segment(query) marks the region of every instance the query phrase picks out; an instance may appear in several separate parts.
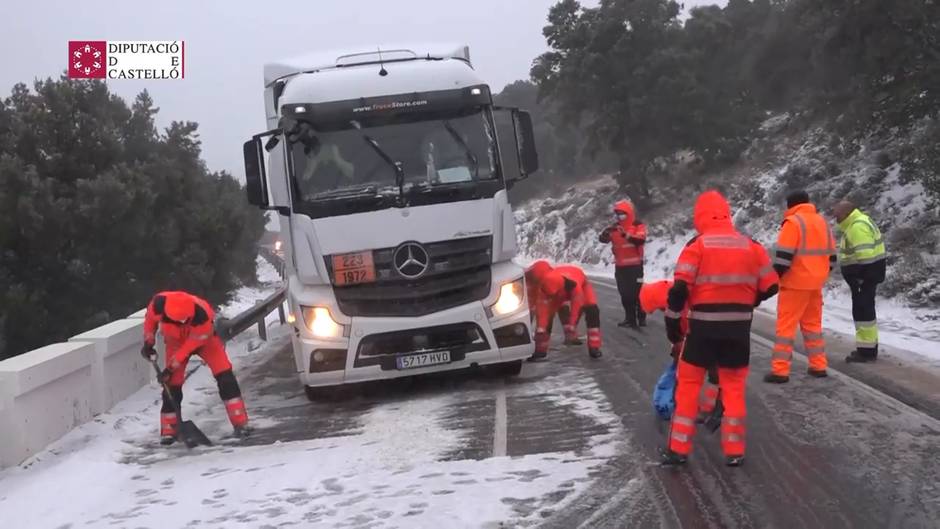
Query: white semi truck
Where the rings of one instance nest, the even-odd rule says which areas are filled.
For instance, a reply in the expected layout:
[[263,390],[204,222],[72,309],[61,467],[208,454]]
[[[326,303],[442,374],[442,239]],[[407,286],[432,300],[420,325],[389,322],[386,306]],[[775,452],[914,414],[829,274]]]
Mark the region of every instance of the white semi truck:
[[518,374],[523,360],[533,353],[523,269],[512,261],[517,252],[515,226],[507,191],[512,185],[538,169],[530,116],[520,109],[494,108],[490,90],[474,71],[467,46],[395,46],[348,53],[323,53],[267,64],[264,69],[264,97],[268,131],[255,136],[244,145],[248,200],[254,205],[276,212],[281,222],[296,368],[311,400],[322,394],[323,387],[480,366],[492,366],[506,374]]

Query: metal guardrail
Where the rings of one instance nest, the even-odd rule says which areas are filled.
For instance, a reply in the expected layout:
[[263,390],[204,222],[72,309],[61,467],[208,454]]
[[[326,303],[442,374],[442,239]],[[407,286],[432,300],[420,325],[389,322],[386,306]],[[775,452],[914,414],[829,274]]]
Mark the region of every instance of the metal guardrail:
[[[277,309],[281,325],[286,323],[286,315],[284,307],[286,296],[287,286],[282,286],[264,300],[257,302],[254,306],[231,318],[220,318],[216,324],[216,332],[223,341],[228,341],[255,325],[258,327],[258,333],[262,340],[267,340],[267,328],[265,323],[268,315]],[[258,250],[260,255],[274,266],[283,280],[285,276],[284,262],[278,254],[268,247],[262,247]]]
[[286,273],[286,265],[284,260],[282,254],[267,246],[261,246],[259,249],[259,254],[275,268],[282,279],[285,279]]

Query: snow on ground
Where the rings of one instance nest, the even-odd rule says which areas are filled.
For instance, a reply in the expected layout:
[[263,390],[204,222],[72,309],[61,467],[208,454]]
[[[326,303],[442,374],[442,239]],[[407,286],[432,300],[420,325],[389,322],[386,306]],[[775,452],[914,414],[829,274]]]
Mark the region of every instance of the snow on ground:
[[[614,201],[615,197],[608,197],[600,209],[596,207],[596,187],[609,187],[612,182],[605,177],[586,184],[583,192],[568,193],[562,197],[527,204],[516,216],[520,234],[520,246],[524,251],[518,262],[527,263],[538,258],[546,258],[551,261],[577,263],[595,276],[608,278],[613,284],[614,270],[609,246],[596,240],[600,229],[611,221],[606,204]],[[877,301],[880,340],[883,345],[895,347],[940,362],[940,313],[936,309],[911,307],[900,298],[881,298]],[[675,263],[684,246],[694,235],[690,221],[684,229],[681,220],[676,214],[663,222],[649,225],[651,235],[646,247],[645,282],[672,278]],[[824,327],[837,332],[854,336],[854,324],[851,312],[851,297],[847,286],[838,275],[833,275],[825,291]],[[923,208],[923,197],[917,194],[918,183],[894,187],[894,194],[883,199],[897,205],[893,211],[901,218],[910,218]],[[742,207],[734,210],[736,223],[770,251],[776,238],[778,224],[771,224],[762,219],[747,218]],[[767,188],[773,179],[767,172],[755,181],[763,188]],[[772,299],[759,309],[775,315],[776,301]],[[898,165],[888,170],[889,184],[898,178]],[[587,226],[572,233],[570,225]]]
[[280,285],[282,281],[275,267],[259,255],[256,260],[259,285],[255,287],[243,287],[237,290],[233,297],[228,303],[221,307],[219,312],[223,315],[230,318],[254,306],[257,302],[262,300],[274,292],[276,286]]
[[[623,435],[618,417],[609,410],[604,397],[589,376],[569,371],[537,380],[525,388],[606,427],[605,433],[591,437],[588,450],[474,460],[441,460],[443,454],[461,445],[471,433],[444,426],[444,416],[454,405],[474,397],[466,392],[454,392],[382,402],[366,411],[355,428],[322,438],[245,447],[227,436],[230,429],[208,369],[197,369],[186,382],[184,404],[187,416],[218,444],[189,451],[178,445],[168,449],[156,445],[160,390],[154,382],[86,425],[79,427],[23,465],[0,472],[0,517],[7,528],[145,527],[448,527],[503,527],[506,521],[529,526],[539,522],[539,508],[560,508],[590,484],[590,472],[614,454]],[[289,340],[289,329],[279,326],[270,331],[271,345],[259,348],[256,330],[248,331],[229,344],[229,352],[241,380],[268,364]],[[295,395],[253,394],[248,409],[256,429],[276,426],[278,419],[252,414],[252,410],[307,404],[300,391]],[[231,315],[269,294],[276,285],[270,281],[260,288],[243,288],[222,311]],[[264,261],[258,261],[262,279],[274,280]],[[506,394],[524,390],[508,385]]]

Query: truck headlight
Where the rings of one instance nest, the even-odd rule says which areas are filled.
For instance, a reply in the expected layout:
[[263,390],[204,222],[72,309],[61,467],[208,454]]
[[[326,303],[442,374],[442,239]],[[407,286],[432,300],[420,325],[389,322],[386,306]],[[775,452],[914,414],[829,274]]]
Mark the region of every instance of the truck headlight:
[[315,336],[319,338],[338,338],[344,336],[344,330],[343,326],[335,322],[332,317],[328,308],[324,307],[311,307],[301,306],[305,324],[310,332]]
[[493,314],[501,316],[512,313],[520,308],[523,302],[524,294],[523,279],[520,278],[512,282],[506,283],[501,286],[499,296],[496,302],[492,307]]

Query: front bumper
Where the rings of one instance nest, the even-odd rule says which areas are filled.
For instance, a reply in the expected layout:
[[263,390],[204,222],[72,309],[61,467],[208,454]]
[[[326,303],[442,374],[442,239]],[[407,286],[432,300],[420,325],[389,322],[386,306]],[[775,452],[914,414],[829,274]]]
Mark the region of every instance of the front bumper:
[[[321,340],[304,336],[299,331],[293,334],[293,347],[300,380],[307,386],[327,386],[387,379],[455,370],[525,359],[534,353],[534,344],[530,338],[530,318],[526,303],[517,311],[504,317],[489,318],[483,302],[476,302],[421,317],[407,318],[351,318],[346,338],[335,340]],[[447,349],[451,355],[451,363],[399,370],[395,366],[396,354],[368,355],[361,345],[373,343],[377,335],[407,335],[409,331],[422,336],[436,328],[473,327],[480,336],[472,343]],[[323,372],[313,372],[321,369],[313,358],[316,351],[326,351],[337,354],[346,353],[342,368]],[[399,351],[405,354],[431,351],[429,348],[416,351]]]

